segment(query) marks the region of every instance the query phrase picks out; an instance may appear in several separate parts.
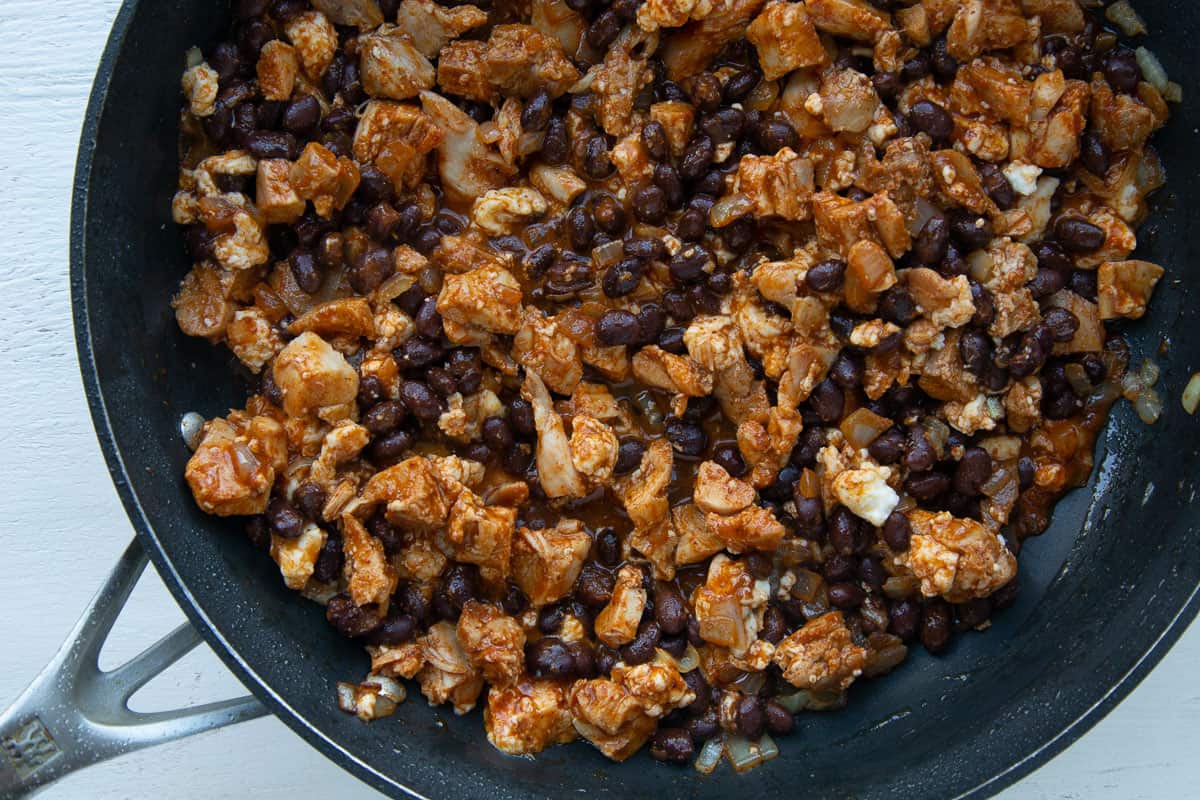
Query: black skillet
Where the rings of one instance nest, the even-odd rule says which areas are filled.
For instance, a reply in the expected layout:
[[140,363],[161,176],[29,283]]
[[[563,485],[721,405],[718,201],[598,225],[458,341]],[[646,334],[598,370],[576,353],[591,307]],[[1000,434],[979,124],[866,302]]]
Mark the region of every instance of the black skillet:
[[1190,280],[1200,268],[1192,234],[1200,228],[1200,180],[1195,75],[1200,3],[1138,1],[1152,34],[1142,40],[1184,87],[1184,101],[1157,142],[1170,175],[1138,252],[1168,269],[1147,319],[1127,328],[1136,358],[1151,354],[1163,368],[1164,417],[1152,428],[1142,425],[1122,401],[1099,444],[1096,475],[1057,507],[1053,526],[1021,553],[1020,600],[984,634],[963,635],[941,658],[918,651],[890,677],[855,685],[846,711],[801,716],[797,734],[780,741],[783,756],[740,777],[723,770],[711,777],[655,764],[644,755],[613,765],[584,743],[553,749],[532,760],[505,757],[487,745],[478,712],[461,719],[414,696],[393,717],[367,725],[336,709],[334,683],[363,676],[367,663],[360,648],[334,634],[319,609],[284,588],[273,563],[248,545],[237,524],[206,516],[194,506],[181,476],[188,454],[178,435],[180,415],[193,410],[210,417],[242,404],[244,387],[232,378],[228,353],[180,334],[167,303],[189,266],[168,209],[175,181],[179,77],[187,48],[212,42],[229,20],[226,10],[210,0],[128,1],[120,11],[97,75],[79,154],[72,221],[71,276],[78,347],[87,395],[110,471],[143,545],[193,624],[232,670],[274,713],[335,762],[389,795],[525,798],[585,794],[595,797],[783,798],[986,797],[1026,775],[1082,735],[1134,687],[1169,648],[1196,613],[1200,575],[1200,527],[1191,511],[1200,423],[1180,410],[1179,393],[1200,362],[1200,339],[1191,340]]

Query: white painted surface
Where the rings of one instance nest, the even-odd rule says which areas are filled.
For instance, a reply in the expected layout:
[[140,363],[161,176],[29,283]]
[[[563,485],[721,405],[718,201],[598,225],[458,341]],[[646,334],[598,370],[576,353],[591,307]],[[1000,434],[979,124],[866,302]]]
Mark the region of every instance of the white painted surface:
[[[71,328],[67,272],[70,187],[78,134],[94,70],[118,4],[117,0],[0,0],[0,207],[0,468],[0,525],[5,581],[0,594],[0,704],[13,699],[51,655],[131,535],[96,443],[82,393]],[[1196,796],[1195,730],[1200,722],[1200,691],[1192,675],[1200,650],[1200,630],[1193,628],[1144,684],[1106,720],[1063,755],[1002,796],[1009,800],[1136,800]],[[269,800],[301,797],[376,798],[377,794],[322,758],[278,721],[269,718],[126,757],[72,776],[43,795],[49,800],[127,800],[254,798]],[[147,707],[165,707],[239,693],[240,687],[210,652],[198,650],[147,691]],[[152,571],[139,588],[118,633],[113,656],[130,655],[182,620],[182,614]]]

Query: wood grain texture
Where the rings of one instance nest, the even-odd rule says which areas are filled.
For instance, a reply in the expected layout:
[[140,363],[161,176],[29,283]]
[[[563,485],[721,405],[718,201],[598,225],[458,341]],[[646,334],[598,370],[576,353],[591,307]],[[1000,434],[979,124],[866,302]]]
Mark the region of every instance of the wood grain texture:
[[[0,442],[0,502],[5,574],[0,621],[0,702],[10,701],[51,655],[132,534],[99,454],[83,396],[71,328],[67,272],[70,189],[77,139],[94,70],[118,4],[117,0],[0,0],[0,232]],[[379,797],[316,753],[279,722],[269,718],[126,757],[73,776],[42,795],[48,799],[125,800],[330,797],[350,799]],[[1200,654],[1200,629],[1193,628],[1146,682],[1106,720],[1063,755],[1002,796],[1043,800],[1135,800],[1191,796],[1198,771],[1192,746],[1200,716],[1200,691],[1190,673]],[[210,652],[195,652],[147,690],[138,707],[159,708],[240,693],[241,689]],[[109,658],[128,657],[182,620],[182,614],[152,571],[137,590]]]

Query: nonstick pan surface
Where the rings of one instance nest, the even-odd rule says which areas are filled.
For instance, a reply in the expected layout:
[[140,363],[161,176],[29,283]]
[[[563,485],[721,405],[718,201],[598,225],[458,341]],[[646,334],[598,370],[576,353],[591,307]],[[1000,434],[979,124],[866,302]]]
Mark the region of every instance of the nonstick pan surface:
[[237,523],[206,516],[195,507],[182,477],[188,453],[178,434],[179,417],[189,410],[216,416],[245,400],[227,352],[179,333],[168,303],[189,266],[179,234],[170,220],[170,200],[176,180],[179,77],[187,48],[210,43],[228,21],[228,9],[212,0],[128,1],[119,14],[98,72],[78,159],[72,223],[71,274],[77,341],[87,394],[110,472],[134,525],[174,596],[222,659],[278,716],[331,759],[391,796],[530,798],[584,793],[592,797],[778,798],[986,797],[1025,775],[1075,740],[1125,696],[1162,656],[1196,613],[1200,568],[1200,527],[1192,511],[1200,424],[1181,411],[1178,398],[1191,373],[1200,368],[1200,342],[1190,288],[1200,269],[1194,238],[1200,227],[1200,184],[1195,43],[1200,37],[1200,3],[1138,1],[1152,34],[1143,40],[1184,88],[1184,101],[1157,142],[1169,175],[1138,254],[1168,269],[1147,317],[1127,329],[1136,359],[1150,355],[1161,365],[1166,412],[1156,426],[1142,426],[1126,402],[1119,404],[1098,448],[1094,478],[1059,504],[1051,530],[1022,548],[1019,603],[998,616],[987,634],[961,636],[946,654],[935,659],[919,649],[886,679],[855,684],[846,711],[800,716],[797,734],[780,741],[782,757],[736,778],[726,768],[711,777],[655,765],[644,756],[613,765],[584,743],[551,749],[534,759],[507,758],[487,745],[478,712],[464,718],[427,706],[416,693],[394,716],[368,725],[336,709],[335,681],[362,677],[367,667],[363,652],[324,624],[321,608],[285,589],[272,562],[250,547]]

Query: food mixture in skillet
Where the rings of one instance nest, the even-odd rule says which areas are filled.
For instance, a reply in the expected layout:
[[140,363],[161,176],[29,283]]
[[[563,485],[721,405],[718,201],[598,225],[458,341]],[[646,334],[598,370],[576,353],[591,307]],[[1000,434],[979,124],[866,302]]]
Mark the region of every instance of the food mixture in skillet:
[[[1127,370],[1128,348],[1107,322],[1141,317],[1162,268],[1129,257],[1163,168],[1148,141],[1180,93],[1150,53],[1128,48],[1074,0],[507,0],[445,7],[429,0],[236,0],[231,38],[188,58],[179,189],[172,206],[195,263],[173,303],[183,332],[226,345],[257,381],[244,409],[206,422],[185,475],[206,513],[248,516],[250,539],[274,558],[287,585],[325,606],[329,624],[370,653],[369,676],[337,687],[339,705],[367,720],[392,713],[412,678],[428,701],[464,713],[480,705],[489,740],[505,753],[526,754],[580,737],[617,761],[648,745],[653,758],[713,769],[723,749],[738,768],[769,758],[799,711],[840,708],[852,683],[887,673],[917,644],[934,653],[1013,602],[1021,541],[1045,530],[1055,499],[1090,474],[1094,437],[1120,393],[1154,417],[1153,369]],[[1109,17],[1134,33],[1139,22],[1123,2]]]

